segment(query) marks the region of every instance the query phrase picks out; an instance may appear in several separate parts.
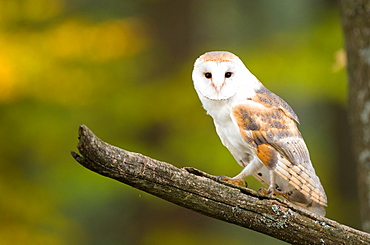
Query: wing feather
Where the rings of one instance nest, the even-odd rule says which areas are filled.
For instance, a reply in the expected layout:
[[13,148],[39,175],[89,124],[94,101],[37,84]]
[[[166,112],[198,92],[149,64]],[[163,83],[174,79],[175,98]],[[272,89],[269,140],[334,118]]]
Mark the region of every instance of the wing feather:
[[249,100],[244,103],[233,108],[233,116],[241,131],[241,133],[246,141],[250,144],[252,148],[257,148],[257,146],[267,143],[270,145],[283,156],[289,159],[291,163],[298,164],[310,161],[308,150],[295,122],[291,118],[286,116],[283,111],[278,108],[269,108],[261,106],[255,102]]
[[256,101],[268,107],[274,107],[283,110],[286,115],[291,118],[298,123],[299,123],[299,121],[298,117],[291,107],[282,99],[280,97],[273,93],[261,84],[261,87],[256,91],[256,95],[254,99]]
[[321,183],[316,175],[311,163],[309,153],[306,145],[297,127],[298,118],[294,112],[282,99],[266,89],[261,93],[239,105],[233,107],[232,115],[240,130],[240,132],[245,141],[249,144],[259,158],[265,165],[269,169],[276,171],[278,175],[290,183],[293,187],[312,200],[322,205],[327,206],[327,199]]

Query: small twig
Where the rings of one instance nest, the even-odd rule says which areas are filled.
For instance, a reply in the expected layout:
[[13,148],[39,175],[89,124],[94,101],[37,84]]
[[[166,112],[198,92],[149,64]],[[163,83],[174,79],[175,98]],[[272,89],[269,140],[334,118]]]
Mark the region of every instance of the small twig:
[[259,195],[254,191],[247,188],[217,181],[217,177],[208,174],[193,168],[184,168],[180,169],[168,163],[149,158],[138,153],[129,152],[101,141],[84,125],[80,125],[79,130],[79,138],[78,149],[82,156],[74,152],[70,152],[75,160],[87,168],[97,173],[137,188],[166,200],[208,216],[254,230],[293,244],[370,244],[370,234],[343,225],[324,217],[311,213],[284,200]]

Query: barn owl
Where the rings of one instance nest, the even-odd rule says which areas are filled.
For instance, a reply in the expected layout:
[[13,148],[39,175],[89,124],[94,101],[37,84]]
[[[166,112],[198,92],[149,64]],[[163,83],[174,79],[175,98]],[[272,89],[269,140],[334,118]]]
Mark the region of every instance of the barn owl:
[[263,189],[265,193],[279,195],[311,211],[324,216],[327,203],[327,197],[318,177],[312,165],[307,147],[297,127],[298,117],[292,109],[286,102],[266,88],[245,66],[237,56],[229,52],[223,51],[205,53],[196,60],[192,74],[195,89],[201,101],[204,108],[213,119],[218,134],[222,143],[230,152],[243,170],[233,178],[223,177],[223,180],[236,183],[242,181],[246,177],[252,175],[269,189]]

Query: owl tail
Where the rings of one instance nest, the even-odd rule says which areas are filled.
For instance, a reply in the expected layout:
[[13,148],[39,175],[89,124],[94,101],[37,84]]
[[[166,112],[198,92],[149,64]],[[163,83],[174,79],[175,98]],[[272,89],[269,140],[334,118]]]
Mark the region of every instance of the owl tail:
[[322,216],[325,216],[326,212],[325,207],[322,205],[318,204],[318,203],[306,198],[302,193],[296,190],[294,190],[292,194],[292,195],[289,196],[288,200],[296,204],[297,205],[309,210],[310,211]]
[[312,202],[311,206],[307,207],[307,209],[313,212],[322,216],[325,216],[326,214],[326,212],[325,207],[315,202]]

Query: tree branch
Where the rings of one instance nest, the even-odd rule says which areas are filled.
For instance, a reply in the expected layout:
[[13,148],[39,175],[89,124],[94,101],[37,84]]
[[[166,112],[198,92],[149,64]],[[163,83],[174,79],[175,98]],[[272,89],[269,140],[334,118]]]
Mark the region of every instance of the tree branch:
[[168,163],[149,158],[138,153],[129,152],[101,141],[84,125],[80,125],[79,130],[79,138],[78,149],[82,156],[74,152],[70,152],[75,160],[85,167],[102,175],[119,181],[171,202],[211,217],[254,230],[293,244],[370,244],[370,234],[362,232],[309,212],[284,200],[259,195],[254,191],[244,187],[237,186],[224,182],[219,182],[216,177],[192,168],[184,168],[180,169]]

